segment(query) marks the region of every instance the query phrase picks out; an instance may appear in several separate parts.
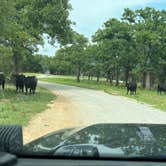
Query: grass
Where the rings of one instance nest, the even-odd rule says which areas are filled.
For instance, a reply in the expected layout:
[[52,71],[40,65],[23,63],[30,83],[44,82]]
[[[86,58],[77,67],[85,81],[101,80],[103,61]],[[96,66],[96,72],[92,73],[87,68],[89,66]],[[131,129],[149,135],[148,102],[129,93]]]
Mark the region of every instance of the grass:
[[27,76],[39,76],[44,74],[38,73],[22,73],[25,74]]
[[70,85],[87,88],[99,90],[103,90],[105,92],[109,93],[109,94],[125,96],[136,100],[140,102],[146,103],[152,105],[152,106],[161,110],[166,111],[166,95],[157,95],[157,92],[154,90],[148,90],[138,89],[137,94],[138,95],[127,95],[126,92],[126,88],[121,86],[120,87],[110,86],[108,82],[102,81],[98,83],[95,81],[89,81],[84,79],[79,83],[78,83],[72,78],[66,78],[62,77],[58,78],[59,77],[55,77],[53,78],[42,78],[39,80],[55,83],[65,84]]
[[13,86],[9,86],[5,89],[4,93],[0,88],[0,124],[19,124],[24,126],[27,125],[28,121],[36,114],[41,112],[47,108],[47,104],[51,102],[56,96],[49,91],[43,88],[39,87],[38,87],[35,95],[26,95],[21,93],[17,93],[16,94],[15,89]]

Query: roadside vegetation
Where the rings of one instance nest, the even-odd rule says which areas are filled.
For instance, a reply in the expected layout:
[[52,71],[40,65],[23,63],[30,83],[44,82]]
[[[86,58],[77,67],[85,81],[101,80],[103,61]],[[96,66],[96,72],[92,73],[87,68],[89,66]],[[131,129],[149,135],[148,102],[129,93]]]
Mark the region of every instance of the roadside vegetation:
[[47,108],[47,104],[51,102],[52,100],[56,98],[56,96],[48,90],[40,87],[38,87],[35,95],[26,95],[22,93],[16,93],[15,88],[12,86],[7,85],[7,88],[3,92],[0,88],[0,124],[19,124],[24,126],[27,125],[28,121],[38,113],[42,112],[43,111]]
[[157,95],[157,91],[155,90],[147,90],[140,88],[138,88],[137,93],[137,95],[127,95],[126,92],[126,88],[123,86],[119,86],[119,87],[112,85],[111,87],[109,83],[105,81],[101,81],[97,83],[96,81],[91,81],[84,79],[82,79],[80,83],[76,82],[76,80],[71,77],[72,78],[61,78],[55,77],[53,78],[41,78],[40,80],[49,82],[54,83],[58,83],[63,84],[76,86],[86,88],[98,90],[102,90],[107,93],[115,95],[119,95],[124,96],[137,100],[137,101],[149,104],[154,107],[164,111],[166,111],[166,96],[165,94],[159,95]]

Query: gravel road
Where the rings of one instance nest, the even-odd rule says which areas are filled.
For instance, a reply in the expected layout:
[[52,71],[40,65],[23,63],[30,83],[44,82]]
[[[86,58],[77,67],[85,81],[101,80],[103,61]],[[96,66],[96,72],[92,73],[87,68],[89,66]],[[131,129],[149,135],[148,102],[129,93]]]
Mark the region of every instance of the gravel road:
[[87,89],[71,86],[65,85],[40,82],[39,85],[45,87],[49,89],[58,96],[56,100],[52,102],[49,106],[50,106],[47,110],[43,112],[38,114],[30,121],[28,126],[24,128],[24,143],[28,142],[43,135],[56,130],[63,128],[69,127],[86,125],[98,123],[159,123],[166,124],[166,113],[151,107],[150,105],[140,103],[132,99],[120,96],[116,96],[105,93],[101,91]]

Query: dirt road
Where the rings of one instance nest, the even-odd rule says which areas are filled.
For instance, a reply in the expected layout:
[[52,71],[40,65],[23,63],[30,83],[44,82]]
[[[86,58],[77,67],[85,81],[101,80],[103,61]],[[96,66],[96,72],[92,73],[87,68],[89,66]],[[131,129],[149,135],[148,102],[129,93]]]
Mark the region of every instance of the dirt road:
[[71,86],[55,84],[40,82],[40,86],[45,87],[49,89],[58,96],[57,98],[50,106],[46,111],[37,115],[30,121],[28,126],[24,128],[24,143],[28,142],[43,135],[48,133],[62,128],[100,123],[162,123],[166,124],[166,113],[159,110],[153,108],[148,105],[139,103],[136,101],[125,97],[119,96],[110,95],[101,91],[87,89]]

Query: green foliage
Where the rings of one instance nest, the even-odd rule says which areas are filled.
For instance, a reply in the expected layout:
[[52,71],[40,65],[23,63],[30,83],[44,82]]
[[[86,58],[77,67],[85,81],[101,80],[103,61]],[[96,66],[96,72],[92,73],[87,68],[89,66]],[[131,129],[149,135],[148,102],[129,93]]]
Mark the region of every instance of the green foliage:
[[[97,31],[92,37],[93,43],[87,46],[85,51],[81,52],[80,49],[77,54],[75,49],[73,56],[67,60],[68,65],[71,63],[72,69],[74,69],[76,64],[81,64],[81,70],[82,74],[89,76],[89,80],[93,76],[97,76],[99,82],[99,77],[106,77],[111,83],[114,78],[116,81],[116,85],[119,85],[119,80],[124,80],[126,83],[130,81],[137,81],[141,82],[143,87],[148,88],[152,87],[158,82],[164,83],[166,80],[166,76],[165,72],[166,66],[165,52],[166,30],[165,26],[166,16],[166,12],[157,10],[147,7],[147,8],[134,11],[129,9],[125,9],[122,19],[120,20],[112,18],[105,22],[102,28]],[[74,74],[70,68],[70,73]],[[65,68],[64,64],[61,68]]]
[[[43,35],[46,34],[50,37],[50,41],[52,44],[56,41],[62,44],[66,44],[69,42],[71,42],[72,34],[73,33],[71,27],[70,27],[72,23],[69,19],[69,11],[71,10],[71,6],[67,0],[30,0],[32,1],[26,0],[15,0],[17,1],[9,0],[2,0],[0,8],[0,23],[1,21],[0,28],[1,29],[0,36],[0,49],[7,47],[11,51],[12,57],[11,55],[12,67],[13,71],[10,71],[11,72],[17,73],[22,71],[24,67],[23,66],[23,61],[28,57],[33,55],[37,50],[37,44],[43,44]],[[3,56],[6,56],[6,60],[8,57],[8,53],[7,51],[3,53]],[[8,69],[4,68],[3,71],[8,73],[9,67]]]
[[72,43],[71,45],[68,45],[61,48],[57,51],[55,56],[53,59],[53,64],[55,65],[55,69],[51,68],[56,71],[52,73],[61,74],[71,74],[75,72],[77,77],[77,81],[79,82],[79,78],[83,69],[84,64],[85,66],[86,60],[86,51],[88,40],[87,38],[86,38],[82,35],[75,32],[73,32]]

